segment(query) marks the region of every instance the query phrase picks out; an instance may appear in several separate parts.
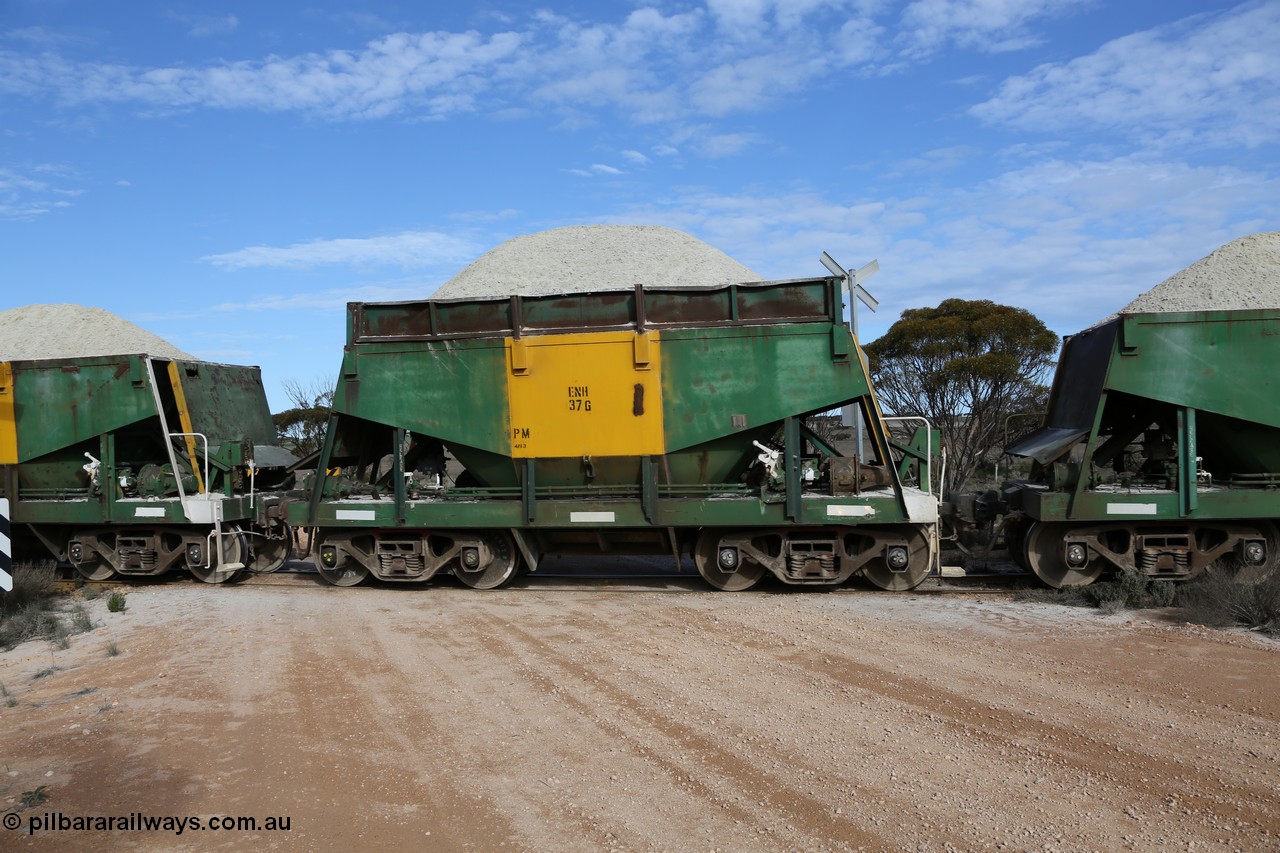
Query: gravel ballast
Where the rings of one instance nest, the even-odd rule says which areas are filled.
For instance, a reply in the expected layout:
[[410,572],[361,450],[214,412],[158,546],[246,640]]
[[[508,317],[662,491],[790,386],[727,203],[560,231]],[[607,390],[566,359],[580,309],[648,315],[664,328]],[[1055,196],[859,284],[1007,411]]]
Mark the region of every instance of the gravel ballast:
[[589,291],[630,290],[638,283],[650,287],[708,286],[757,281],[762,277],[712,246],[684,232],[662,226],[594,225],[559,228],[514,238],[487,252],[435,291],[434,298],[452,299],[497,297],[515,295],[545,295]]
[[0,312],[0,361],[29,360],[128,354],[149,354],[154,356],[194,360],[195,356],[185,353],[158,336],[104,309],[73,304],[34,304]]
[[1245,236],[1232,241],[1157,285],[1123,308],[1120,313],[1161,313],[1190,311],[1280,308],[1280,232],[1265,232]]

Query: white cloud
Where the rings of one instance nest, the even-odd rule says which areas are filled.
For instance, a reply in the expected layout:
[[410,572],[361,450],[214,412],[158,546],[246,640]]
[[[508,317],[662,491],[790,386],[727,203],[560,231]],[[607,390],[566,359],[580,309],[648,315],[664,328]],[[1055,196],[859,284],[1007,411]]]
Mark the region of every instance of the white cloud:
[[771,5],[770,0],[708,0],[707,5],[720,31],[732,37],[743,38],[758,36],[765,27],[765,15]]
[[880,45],[886,30],[869,17],[849,19],[842,24],[833,48],[843,66],[860,66],[871,62],[885,52]]
[[623,158],[631,162],[642,166],[650,163],[650,158],[638,151],[634,150],[623,150],[620,153]]
[[9,30],[3,33],[3,38],[18,41],[24,41],[35,44],[48,45],[59,44],[74,41],[71,38],[44,27],[34,26]]
[[[254,313],[289,314],[304,313],[326,315],[334,318],[334,325],[340,329],[348,302],[387,302],[427,299],[442,282],[413,277],[369,282],[289,293],[256,292],[244,298],[200,307],[198,312],[180,309],[134,313],[128,317],[133,322],[144,323],[159,334],[163,326],[174,330],[161,336],[172,341],[183,340],[188,351],[203,351],[210,340],[218,340],[221,346],[231,342],[254,347],[253,352],[259,352],[265,344],[259,332],[248,328],[239,331],[225,326],[209,327],[194,323],[210,313],[233,314]],[[286,329],[271,338],[277,340],[290,337]]]
[[502,32],[488,37],[470,33],[399,33],[368,43],[362,51],[335,51],[230,63],[204,68],[169,67],[151,69],[101,63],[74,63],[50,54],[34,57],[0,51],[0,91],[32,96],[51,89],[68,103],[104,101],[130,102],[166,109],[206,108],[302,111],[336,119],[384,117],[412,109],[430,115],[445,115],[474,109],[474,97],[497,66],[509,61],[522,44],[522,35]]
[[767,55],[746,58],[717,66],[694,81],[690,94],[693,102],[702,113],[717,117],[757,108],[772,95],[781,91],[798,89],[807,76],[803,64],[788,63],[786,58],[778,55]]
[[929,54],[949,44],[993,53],[1024,49],[1040,44],[1042,38],[1028,26],[1038,19],[1057,17],[1093,3],[1097,0],[914,0],[902,12],[902,30],[900,37],[907,54],[920,56]]
[[992,123],[1038,131],[1109,130],[1167,144],[1191,144],[1199,146],[1259,145],[1280,139],[1280,56],[1280,2],[1249,3],[1218,16],[1194,16],[1174,25],[1128,35],[1105,44],[1094,53],[1068,62],[1043,64],[1026,75],[1005,80],[993,98],[972,108],[973,115]]
[[[807,83],[871,61],[881,29],[872,18],[883,0],[762,0],[758,15],[751,2],[714,0],[711,8],[666,14],[651,6],[634,9],[619,21],[585,23],[543,10],[506,32],[396,32],[352,49],[209,63],[204,66],[147,67],[71,60],[55,52],[0,51],[0,92],[35,98],[53,95],[65,104],[114,103],[134,105],[146,114],[199,109],[291,111],[332,120],[378,119],[393,116],[439,118],[480,109],[504,118],[559,111],[562,125],[573,128],[596,118],[585,111],[609,107],[640,123],[684,121],[696,116],[759,110],[802,89]],[[179,18],[195,32],[211,34],[239,24],[233,16],[221,18]],[[716,38],[717,28],[737,20],[762,37],[741,42]]]
[[696,140],[695,147],[705,156],[712,158],[719,158],[735,155],[741,152],[745,147],[762,142],[762,138],[758,134],[748,133],[726,133],[722,134],[711,134]]
[[188,34],[194,37],[206,37],[218,35],[227,35],[235,31],[239,25],[239,21],[235,15],[229,14],[221,17],[202,15],[189,16],[183,19],[188,27]]
[[486,223],[507,220],[519,215],[524,212],[513,208],[506,208],[498,210],[483,210],[461,211],[450,214],[449,218],[456,221],[471,223]]
[[623,170],[608,164],[595,163],[585,168],[578,167],[563,169],[567,173],[582,177],[613,176],[621,176],[627,173]]
[[954,169],[976,155],[981,154],[980,150],[971,146],[952,146],[928,151],[916,157],[906,159],[896,164],[895,172],[899,174],[917,172],[942,172]]
[[395,265],[410,268],[460,263],[475,256],[479,249],[472,241],[439,232],[407,232],[395,235],[366,238],[342,238],[296,243],[286,247],[252,246],[236,251],[205,256],[199,260],[230,270],[263,267],[281,267],[298,269],[337,264],[358,266]]
[[802,28],[810,18],[823,11],[829,10],[839,13],[856,13],[865,14],[867,10],[883,5],[875,0],[852,2],[845,0],[707,0],[706,4],[720,34],[736,40],[746,41],[768,39],[775,31],[783,33]]
[[32,220],[51,212],[69,207],[68,198],[74,198],[84,193],[83,189],[65,185],[76,178],[75,172],[66,166],[54,164],[0,166],[0,219],[17,220]]
[[836,202],[823,192],[720,194],[693,187],[663,205],[641,205],[623,211],[609,221],[661,223],[696,234],[766,277],[784,278],[823,274],[816,259],[824,249],[850,267],[878,258],[882,272],[867,286],[884,304],[880,315],[860,315],[869,339],[882,332],[906,308],[934,305],[945,298],[987,299],[1028,308],[1061,334],[1079,331],[1129,302],[1140,293],[1229,240],[1254,231],[1272,229],[1280,216],[1280,178],[1226,166],[1200,166],[1128,156],[1109,160],[1047,160],[1016,168],[973,186],[936,192],[929,198],[865,198]]

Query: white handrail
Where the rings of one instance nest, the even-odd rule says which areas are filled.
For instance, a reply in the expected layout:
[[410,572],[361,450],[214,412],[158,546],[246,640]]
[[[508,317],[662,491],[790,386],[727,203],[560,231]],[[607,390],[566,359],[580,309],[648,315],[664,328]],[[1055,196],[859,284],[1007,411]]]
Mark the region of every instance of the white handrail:
[[[921,416],[895,416],[882,418],[886,422],[902,422],[913,421],[923,423],[926,430],[926,454],[930,476],[924,479],[924,492],[932,496],[932,427],[928,419]],[[930,548],[932,553],[930,573],[941,577],[941,554],[939,525],[935,514],[935,520],[929,527]],[[937,505],[937,512],[940,512],[943,487],[946,461],[945,447],[942,451],[942,469],[939,480],[939,493],[935,498]]]
[[[928,467],[932,475],[932,434],[933,430],[930,422],[922,416],[895,416],[891,417],[884,417],[882,421],[889,422],[899,422],[916,421],[924,424],[926,428],[926,456],[928,460]],[[932,476],[925,479],[923,486],[926,494],[932,494]]]

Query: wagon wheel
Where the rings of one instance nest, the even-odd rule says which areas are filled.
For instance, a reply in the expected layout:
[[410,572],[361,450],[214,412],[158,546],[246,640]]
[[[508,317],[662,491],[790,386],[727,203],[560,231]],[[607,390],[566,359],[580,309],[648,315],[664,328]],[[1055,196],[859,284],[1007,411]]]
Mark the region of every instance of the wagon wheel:
[[341,564],[335,567],[326,567],[317,561],[316,567],[319,574],[330,584],[341,587],[348,587],[357,585],[367,578],[369,574],[368,570],[362,566],[353,563],[349,560],[344,560]]
[[472,566],[468,564],[470,553],[465,545],[456,561],[453,571],[454,575],[464,584],[474,589],[494,589],[504,584],[514,576],[519,560],[514,541],[507,531],[495,531],[484,535],[484,541],[492,555],[491,559],[485,564]]
[[96,554],[89,562],[85,562],[73,564],[75,569],[80,576],[89,581],[104,581],[110,579],[116,574],[114,569],[106,559]]
[[315,555],[314,564],[317,571],[325,581],[334,586],[349,587],[357,585],[369,576],[368,569],[352,560],[342,550],[335,550],[334,562],[331,566],[325,563],[322,550],[323,540],[320,529],[313,529],[311,533],[311,553]]
[[251,557],[246,567],[253,573],[262,574],[276,572],[293,554],[293,529],[287,522],[283,522],[283,539],[269,538],[264,535],[257,535],[252,537]]
[[1068,525],[1036,522],[1028,529],[1024,546],[1025,560],[1031,571],[1045,584],[1054,588],[1081,587],[1090,584],[1099,577],[1105,566],[1103,559],[1095,557],[1081,567],[1072,567],[1067,564],[1063,551],[1062,540],[1069,530]]
[[[880,589],[888,591],[907,591],[917,588],[928,576],[932,567],[933,553],[929,536],[921,528],[912,528],[906,537],[906,546],[907,556],[905,567],[897,571],[892,570],[889,561],[894,555],[889,553],[889,549],[866,564],[862,570],[863,577],[872,584]],[[889,548],[901,547],[892,544]]]
[[694,549],[694,560],[699,573],[709,584],[718,589],[726,591],[744,591],[756,585],[764,575],[766,568],[748,558],[735,548],[731,553],[737,557],[736,570],[725,571],[721,564],[722,558],[720,546],[722,539],[721,532],[714,530],[704,530],[700,535]]
[[239,575],[249,555],[249,549],[245,535],[237,526],[223,532],[220,537],[222,544],[222,563],[218,562],[217,537],[210,537],[200,550],[210,549],[208,554],[201,554],[202,560],[188,560],[188,568],[192,575],[205,583],[218,584],[232,580]]

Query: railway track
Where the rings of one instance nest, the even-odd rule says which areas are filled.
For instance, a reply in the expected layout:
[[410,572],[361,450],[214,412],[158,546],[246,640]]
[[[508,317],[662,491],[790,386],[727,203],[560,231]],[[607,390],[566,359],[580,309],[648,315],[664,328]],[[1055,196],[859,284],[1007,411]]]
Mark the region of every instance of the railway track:
[[[680,572],[671,569],[659,570],[604,571],[574,566],[558,568],[553,565],[543,570],[519,577],[512,582],[513,587],[534,586],[543,590],[574,590],[642,588],[686,589],[690,591],[709,591],[693,569]],[[1007,594],[1011,589],[1035,580],[1030,574],[993,571],[949,572],[943,575],[933,574],[909,594],[981,593]],[[154,577],[123,577],[94,581],[77,577],[72,566],[60,564],[55,588],[60,592],[90,589],[101,591],[135,588],[139,589],[196,583],[195,579],[178,570]],[[227,588],[274,586],[288,587],[329,586],[309,562],[291,561],[278,571],[268,574],[251,574],[223,586]],[[373,588],[399,588],[416,589],[452,583],[447,578],[424,585],[372,581],[366,584]],[[859,584],[851,584],[823,589],[828,592],[869,593],[874,590]],[[787,590],[779,583],[774,589]]]

